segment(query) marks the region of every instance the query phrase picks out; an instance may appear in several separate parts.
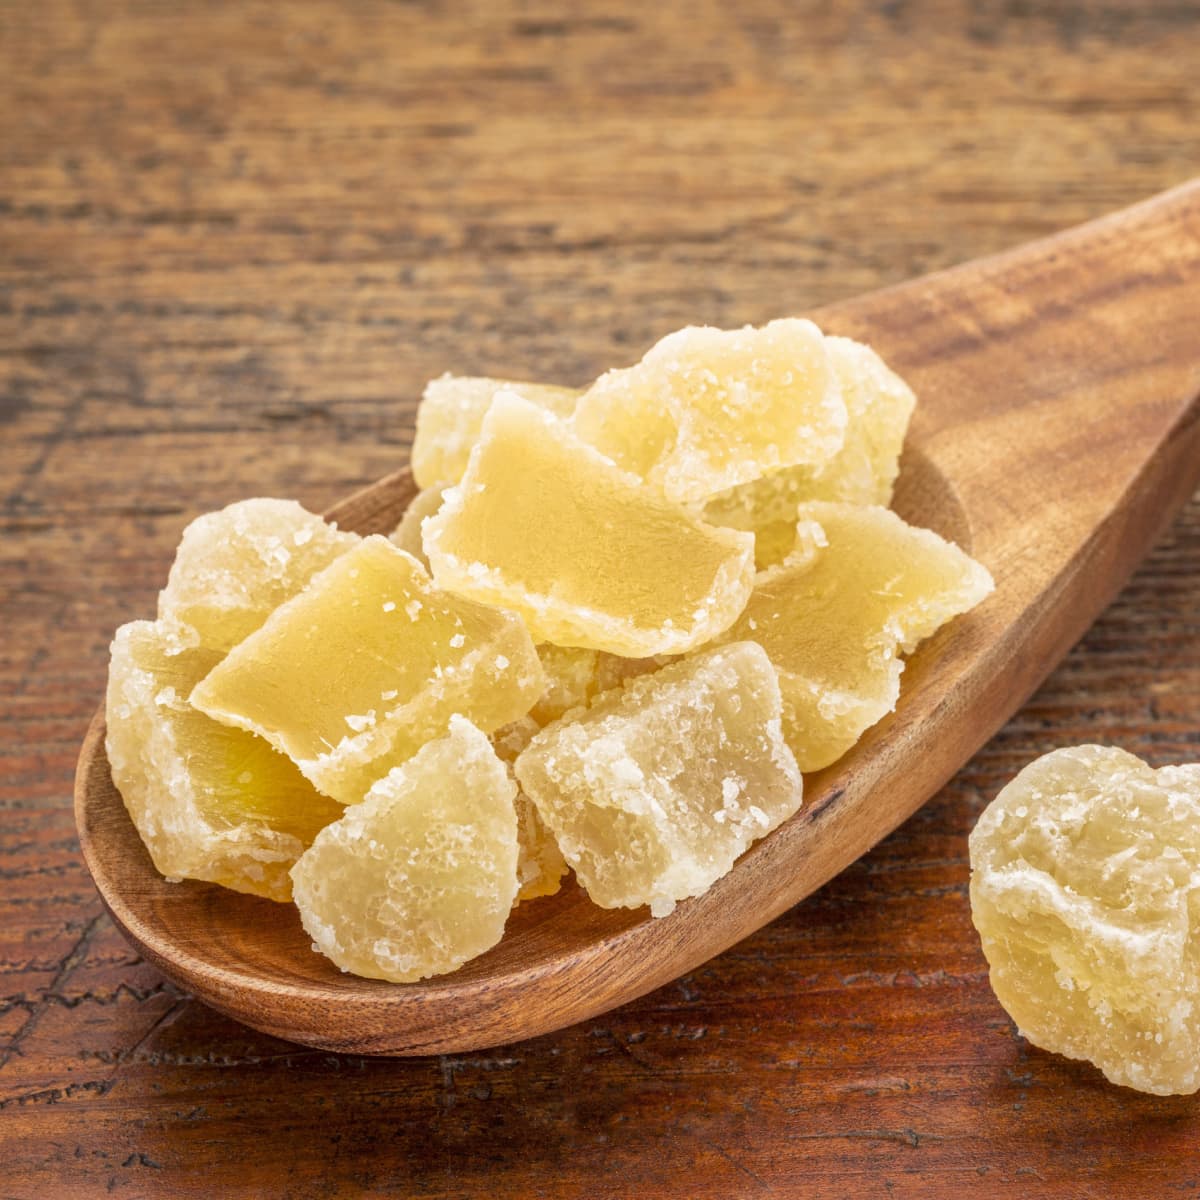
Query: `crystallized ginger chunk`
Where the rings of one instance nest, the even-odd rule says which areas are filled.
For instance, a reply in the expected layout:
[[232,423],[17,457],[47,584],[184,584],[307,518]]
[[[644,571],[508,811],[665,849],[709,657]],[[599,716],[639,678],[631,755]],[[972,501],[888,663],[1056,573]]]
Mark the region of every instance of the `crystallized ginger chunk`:
[[1110,1081],[1158,1095],[1191,1094],[1200,1089],[1200,763],[1154,769],[1120,749],[1086,745],[1048,753],[1021,771],[985,810],[970,837],[972,916],[981,938],[995,994],[1025,1037],[1045,1049],[1094,1063]]
[[601,650],[632,657],[683,650],[702,644],[727,627],[743,608],[753,582],[753,536],[712,527],[665,500],[575,437],[566,424],[516,396],[502,392],[493,402],[484,423],[483,434],[460,485],[446,493],[441,510],[424,524],[424,544],[438,585],[481,602],[519,611],[536,641]]
[[290,899],[289,868],[322,828],[342,814],[341,805],[317,793],[291,762],[253,734],[224,726],[192,708],[187,698],[194,685],[221,659],[221,652],[191,647],[180,650],[172,632],[160,623],[136,621],[119,628],[113,642],[106,705],[106,749],[114,782],[157,869],[169,879],[193,878],[281,901]]
[[802,779],[780,731],[780,694],[774,670],[761,648],[747,641],[698,654],[604,694],[585,712],[547,726],[517,759],[516,775],[592,899],[604,908],[649,905],[654,916],[668,915],[677,901],[703,893],[730,868],[738,854],[797,810],[802,798]]
[[[561,889],[561,880],[568,868],[554,837],[540,817],[532,801],[518,788],[514,803],[518,824],[518,871],[519,889],[515,903],[553,894]],[[525,717],[496,731],[491,738],[494,749],[511,773],[516,759],[542,727],[531,717]]]
[[498,390],[515,392],[530,402],[566,419],[573,412],[579,393],[573,389],[536,383],[503,381],[484,377],[462,377],[447,374],[430,382],[426,387],[416,418],[416,430],[411,457],[411,467],[415,481],[423,488],[457,483],[464,473],[471,450],[479,439],[484,416]]
[[779,672],[785,736],[803,771],[817,770],[840,758],[866,730],[895,708],[903,665],[899,658],[953,617],[971,609],[993,589],[990,574],[957,547],[927,530],[911,527],[887,509],[814,502],[799,507],[799,545],[783,563],[760,574],[747,607],[724,638],[757,640]]
[[715,524],[751,531],[756,535],[756,563],[760,570],[779,563],[790,553],[795,543],[797,514],[800,503],[817,500],[888,507],[899,468],[899,458],[916,399],[911,390],[870,347],[846,338],[828,336],[825,343],[846,403],[848,420],[843,448],[822,467],[797,466],[778,470],[716,496],[706,505],[705,518]]
[[514,784],[484,735],[462,716],[451,717],[448,735],[431,742],[373,786],[366,798],[321,832],[292,870],[295,901],[315,947],[343,970],[369,978],[408,982],[451,971],[498,943],[517,891],[517,823],[513,808]]
[[550,643],[543,643],[536,648],[546,681],[545,690],[529,714],[538,725],[542,726],[560,717],[569,709],[586,704],[592,691],[597,670],[598,652],[582,648],[557,646]]
[[624,468],[660,488],[668,498],[684,504],[696,503],[776,469],[802,464],[816,469],[829,461],[842,447],[847,421],[846,405],[821,332],[810,320],[783,318],[761,327],[729,331],[691,326],[661,339],[636,366],[606,372],[580,398],[572,420],[579,435]]
[[236,647],[192,692],[192,704],[216,719],[258,733],[290,757],[319,789],[347,804],[360,801],[372,783],[446,730],[450,715],[459,712],[489,732],[525,714],[541,693],[544,682],[533,644],[518,617],[439,591],[416,561],[379,535],[365,539],[317,576],[303,592],[275,611],[260,629]]
[[185,528],[165,589],[159,594],[159,619],[181,627],[184,643],[227,651],[257,629],[275,608],[304,588],[312,576],[360,541],[357,535],[343,532],[290,500],[256,498],[230,504],[224,509],[200,516]]
[[396,528],[389,536],[389,540],[399,548],[412,555],[428,570],[429,565],[424,552],[422,541],[422,526],[425,519],[438,511],[447,485],[438,485],[423,489],[415,495],[404,512]]
[[593,679],[590,697],[594,698],[604,692],[621,686],[628,680],[644,675],[652,673],[677,660],[678,656],[664,655],[641,658],[628,658],[600,652],[597,657],[596,671]]

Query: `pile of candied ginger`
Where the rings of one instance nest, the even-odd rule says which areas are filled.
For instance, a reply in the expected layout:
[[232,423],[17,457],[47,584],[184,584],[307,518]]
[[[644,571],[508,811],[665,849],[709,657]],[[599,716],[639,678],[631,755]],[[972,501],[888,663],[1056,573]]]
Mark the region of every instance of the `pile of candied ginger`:
[[802,775],[834,763],[897,704],[905,653],[992,590],[990,574],[954,545],[897,517],[888,507],[914,395],[871,349],[797,318],[732,332],[690,327],[660,341],[636,366],[607,372],[585,390],[446,375],[428,385],[418,416],[411,470],[420,489],[391,538],[346,533],[288,500],[252,499],[199,518],[186,529],[154,620],[123,625],[112,644],[106,742],[114,780],[157,868],[169,879],[202,879],[296,905],[316,948],[347,972],[402,982],[452,970],[496,944],[514,905],[557,892],[568,869],[599,906],[648,906],[656,918],[709,888],[746,848],[801,807]]

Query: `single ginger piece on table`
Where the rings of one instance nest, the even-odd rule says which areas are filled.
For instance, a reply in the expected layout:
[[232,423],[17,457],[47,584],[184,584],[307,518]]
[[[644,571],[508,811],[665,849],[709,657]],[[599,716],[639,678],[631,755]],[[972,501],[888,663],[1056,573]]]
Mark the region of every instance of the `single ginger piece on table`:
[[605,908],[649,905],[655,917],[668,914],[679,900],[701,894],[730,869],[736,856],[800,808],[803,784],[794,758],[784,742],[780,724],[781,701],[775,671],[760,646],[744,642],[700,653],[601,695],[588,710],[552,724],[536,736],[516,760],[516,775],[592,900]]
[[192,704],[213,718],[258,734],[292,758],[315,787],[346,804],[360,802],[372,783],[446,730],[451,714],[461,714],[489,732],[525,714],[544,689],[544,680],[532,641],[518,617],[439,590],[412,557],[377,535],[365,539],[312,580],[306,589],[274,612],[260,629],[232,650],[192,692]]
[[1042,1048],[1094,1063],[1110,1081],[1159,1095],[1190,1094],[1200,1089],[1200,764],[1152,768],[1134,756],[1116,748],[1086,745],[1048,753],[1022,770],[984,811],[970,837],[972,918],[980,934],[995,994],[1025,1037]]
[[343,970],[365,977],[405,983],[451,971],[498,943],[517,892],[517,821],[512,802],[517,789],[483,733],[463,717],[453,716],[446,736],[427,743],[409,760],[378,781],[363,800],[322,831],[292,869],[294,897],[304,926],[317,948]]

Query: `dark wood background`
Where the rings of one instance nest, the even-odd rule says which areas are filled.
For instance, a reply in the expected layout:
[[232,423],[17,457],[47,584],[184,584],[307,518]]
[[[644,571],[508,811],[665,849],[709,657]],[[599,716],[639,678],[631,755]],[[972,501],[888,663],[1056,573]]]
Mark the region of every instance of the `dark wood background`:
[[370,1060],[305,1050],[253,1033],[180,994],[132,954],[105,917],[78,854],[69,799],[80,736],[102,693],[108,639],[118,622],[149,614],[183,524],[197,513],[251,494],[290,495],[317,509],[406,461],[414,402],[425,379],[446,369],[581,383],[681,324],[760,322],[1005,247],[1138,199],[1200,170],[1200,4],[1105,0],[842,3],[233,3],[78,2],[0,3],[0,804],[0,1196],[575,1196],[1200,1196],[1200,1102],[1139,1096],[1021,1042],[992,996],[967,906],[966,836],[984,803],[1030,757],[1063,743],[1111,739],[1157,764],[1200,758],[1200,497],[1190,505],[1119,599],[1025,709],[934,801],[864,860],[771,926],[684,979],[597,1021],[499,1051],[410,1061]]

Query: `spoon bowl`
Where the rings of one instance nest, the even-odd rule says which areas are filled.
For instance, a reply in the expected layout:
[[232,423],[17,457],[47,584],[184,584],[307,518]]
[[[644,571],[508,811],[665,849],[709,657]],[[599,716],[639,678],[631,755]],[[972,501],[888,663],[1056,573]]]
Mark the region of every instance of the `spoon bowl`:
[[[981,607],[944,628],[909,659],[897,709],[836,764],[807,777],[803,810],[748,851],[705,895],[679,904],[672,916],[653,920],[646,910],[601,910],[575,885],[516,909],[500,944],[451,975],[398,986],[346,975],[312,950],[294,908],[193,881],[169,884],[155,871],[110,778],[102,708],[89,727],[76,771],[75,808],[82,852],[109,912],[134,945],[168,977],[215,1008],[267,1033],[309,1045],[357,1053],[412,1055],[486,1048],[548,1032],[605,1011],[682,975],[779,915],[859,857],[934,794],[1008,718],[1099,614],[1200,478],[1200,180],[1126,210],[1048,239],[809,314],[827,331],[867,340],[912,384],[919,398],[894,502],[902,516],[956,541],[991,569],[998,589]],[[404,470],[343,501],[327,515],[361,534],[391,531],[416,490]]]

